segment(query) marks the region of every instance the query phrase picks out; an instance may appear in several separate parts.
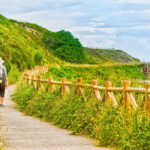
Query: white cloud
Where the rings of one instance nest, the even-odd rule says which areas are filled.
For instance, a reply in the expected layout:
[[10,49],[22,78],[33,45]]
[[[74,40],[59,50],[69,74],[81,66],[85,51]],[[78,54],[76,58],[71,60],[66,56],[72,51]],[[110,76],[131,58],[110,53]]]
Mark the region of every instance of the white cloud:
[[143,4],[150,4],[150,1],[148,0],[117,0],[117,2],[122,3],[130,3]]

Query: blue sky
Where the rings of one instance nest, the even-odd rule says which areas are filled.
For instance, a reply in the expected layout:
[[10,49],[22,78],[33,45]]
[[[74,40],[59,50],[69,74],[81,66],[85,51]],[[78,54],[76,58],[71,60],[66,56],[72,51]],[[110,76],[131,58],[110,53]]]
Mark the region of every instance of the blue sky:
[[110,48],[121,49],[127,52],[133,56],[142,59],[140,60],[150,61],[150,0],[58,0],[60,1],[52,0],[0,0],[0,14],[12,19],[16,19],[21,21],[25,21],[29,22],[36,23],[48,29],[53,31],[57,31],[63,29],[71,31],[74,35],[79,38],[84,47],[85,46],[95,48]]

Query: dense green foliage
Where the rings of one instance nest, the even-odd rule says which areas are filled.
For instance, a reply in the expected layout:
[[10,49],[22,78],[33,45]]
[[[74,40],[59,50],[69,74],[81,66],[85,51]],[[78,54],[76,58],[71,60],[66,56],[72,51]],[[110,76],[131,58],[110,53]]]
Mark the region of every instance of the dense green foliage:
[[45,33],[43,40],[46,44],[49,49],[53,51],[54,55],[62,59],[63,60],[75,63],[83,63],[84,59],[84,55],[83,48],[81,44],[78,39],[73,37],[73,35],[69,32],[62,30],[60,31],[55,33],[53,32],[49,32],[49,31]]
[[[84,102],[82,98],[77,98],[74,94],[75,89],[71,89],[72,92],[68,96],[65,100],[62,100],[58,89],[52,93],[47,92],[47,90],[43,89],[41,91],[37,91],[31,86],[24,85],[20,83],[15,94],[14,94],[13,98],[17,103],[20,110],[27,113],[28,115],[32,115],[43,119],[47,121],[50,121],[62,128],[69,129],[72,131],[72,134],[81,134],[88,135],[89,137],[97,139],[99,146],[109,146],[116,147],[122,149],[128,149],[133,150],[142,149],[146,150],[150,149],[150,124],[149,120],[142,115],[144,113],[143,108],[140,108],[136,114],[133,111],[131,117],[124,111],[124,105],[122,104],[120,108],[116,109],[112,107],[107,107],[101,102],[92,100],[89,94],[87,101],[88,102]],[[136,102],[140,103],[140,99]]]
[[105,62],[110,63],[114,63],[118,62],[120,63],[127,62],[125,63],[135,62],[139,62],[139,60],[133,57],[132,57],[128,54],[127,53],[120,50],[100,49],[84,48],[85,50],[85,54],[86,58],[85,62],[86,62],[90,64],[98,64],[107,63]]

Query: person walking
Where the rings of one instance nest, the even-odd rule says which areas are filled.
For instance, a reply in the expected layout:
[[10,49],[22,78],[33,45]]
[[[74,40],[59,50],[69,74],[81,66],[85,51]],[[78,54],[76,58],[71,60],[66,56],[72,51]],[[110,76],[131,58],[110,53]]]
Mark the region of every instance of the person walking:
[[0,107],[4,106],[3,103],[4,103],[5,89],[6,87],[7,89],[7,71],[5,66],[3,66],[3,62],[5,62],[1,59],[3,58],[0,58]]

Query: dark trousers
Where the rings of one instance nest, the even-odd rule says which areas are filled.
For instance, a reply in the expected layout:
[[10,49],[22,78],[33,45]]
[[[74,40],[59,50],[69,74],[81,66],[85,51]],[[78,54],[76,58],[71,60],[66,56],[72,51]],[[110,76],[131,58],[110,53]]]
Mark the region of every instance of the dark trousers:
[[4,97],[5,93],[5,83],[0,83],[0,96],[3,97]]

